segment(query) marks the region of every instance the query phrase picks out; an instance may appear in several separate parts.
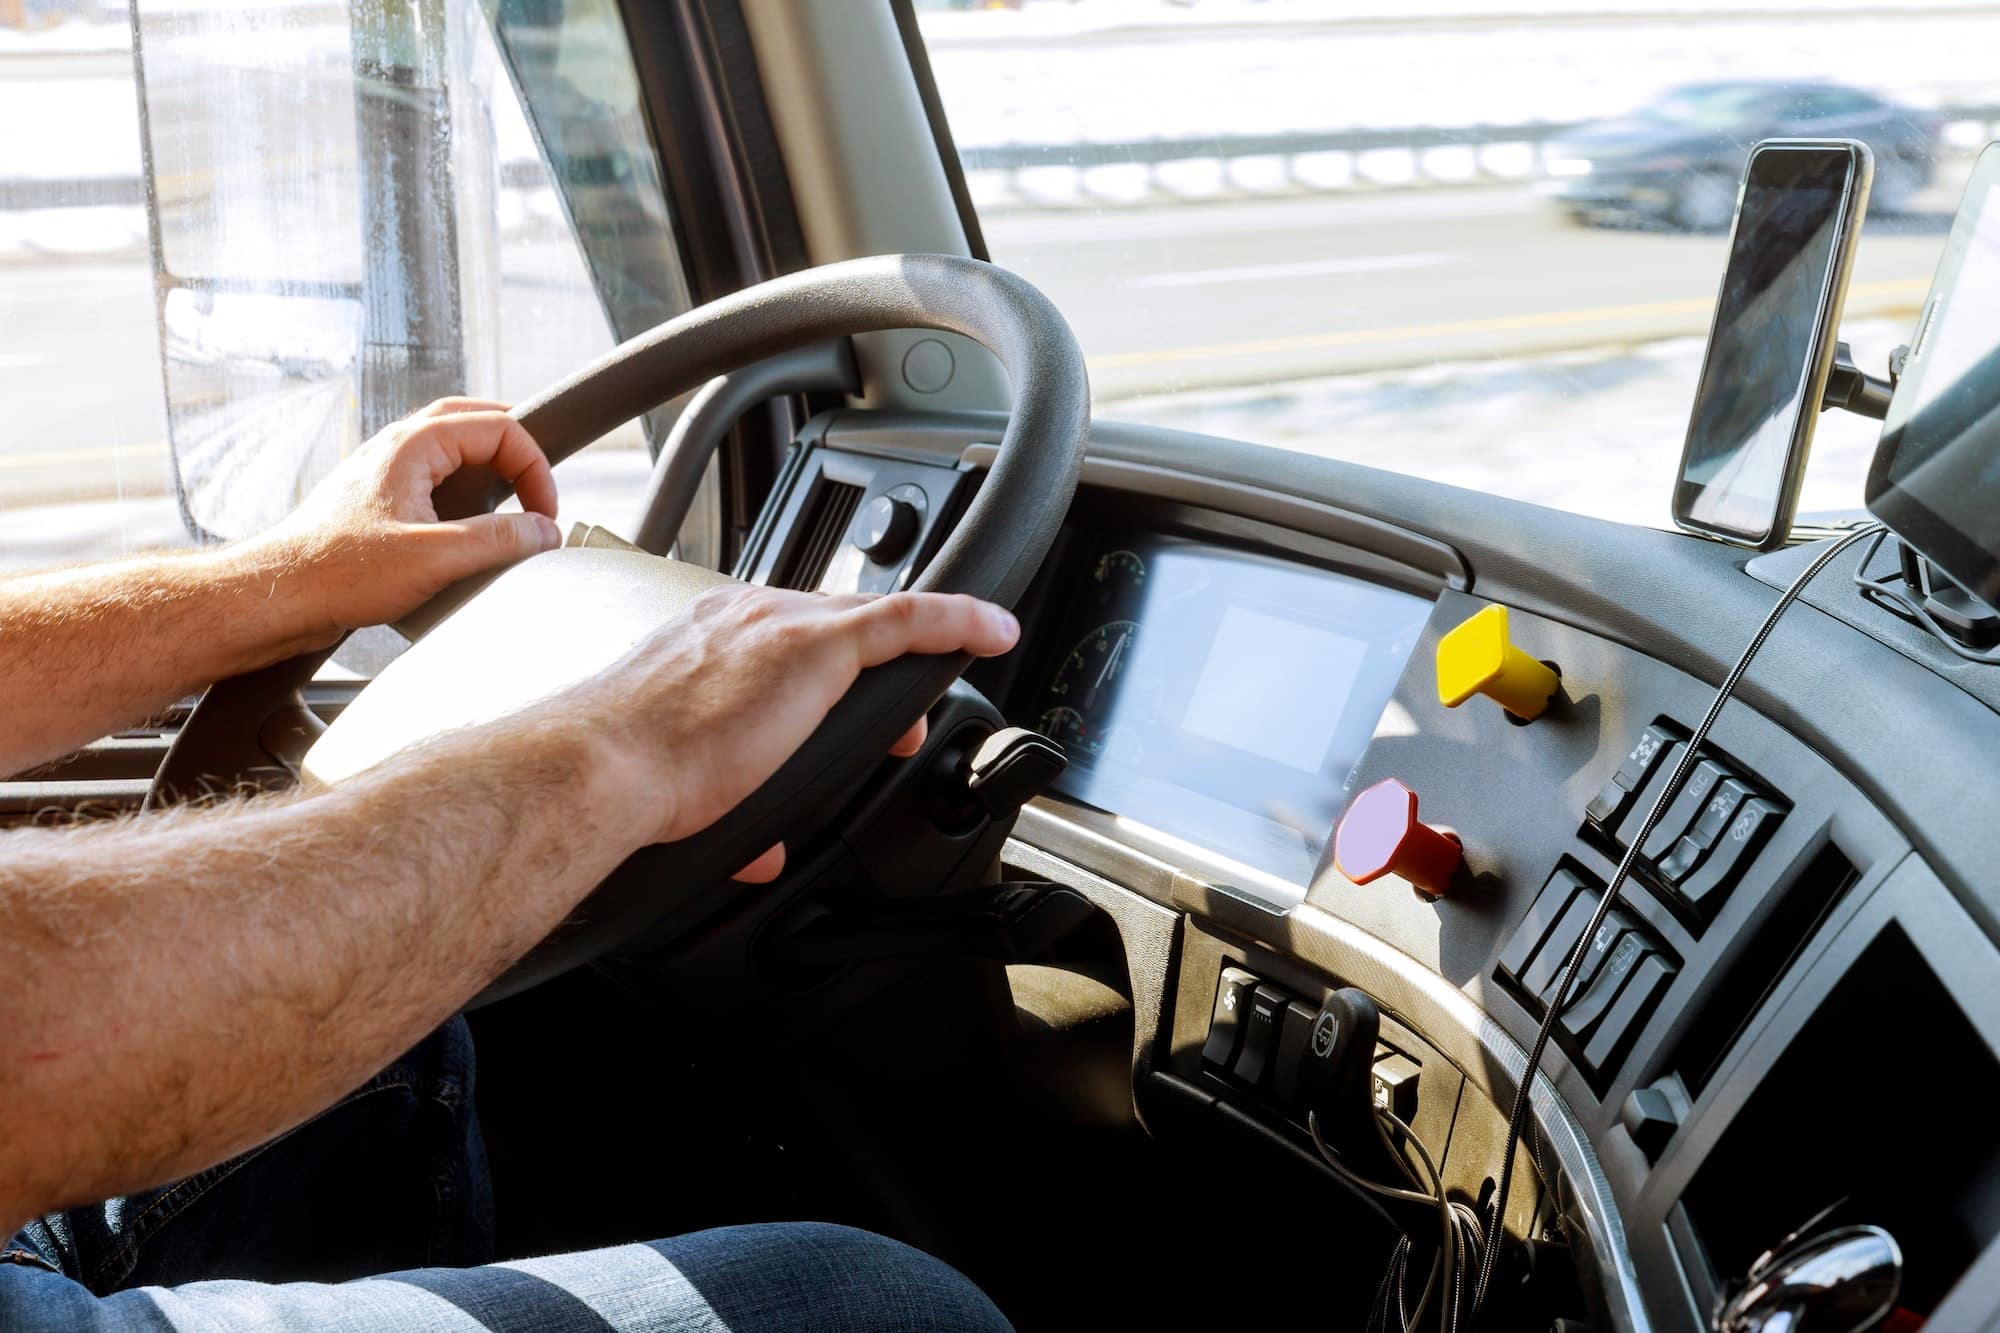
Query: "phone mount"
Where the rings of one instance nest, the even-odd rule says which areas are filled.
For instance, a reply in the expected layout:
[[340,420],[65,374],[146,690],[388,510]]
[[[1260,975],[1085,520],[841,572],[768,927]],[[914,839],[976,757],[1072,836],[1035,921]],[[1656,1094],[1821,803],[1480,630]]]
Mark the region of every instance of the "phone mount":
[[1891,397],[1899,380],[1910,350],[1907,345],[1895,348],[1889,356],[1889,376],[1885,379],[1866,374],[1855,362],[1849,345],[1843,341],[1836,343],[1834,362],[1827,380],[1820,407],[1821,412],[1837,408],[1876,420],[1885,419]]
[[[1969,594],[1941,572],[1912,547],[1885,529],[1864,546],[1853,580],[1865,597],[1929,631],[1958,656],[1984,664],[2000,664],[2000,614]],[[1884,540],[1896,541],[1897,568],[1874,576],[1865,572]]]
[[[1854,579],[1863,592],[1899,614],[1924,626],[1960,654],[1981,661],[2000,643],[2000,615],[1966,592],[1900,538],[1895,538],[1899,565],[1893,573],[1870,577],[1865,571],[1881,541],[1865,547]],[[1908,345],[1897,346],[1888,357],[1888,378],[1873,377],[1858,367],[1846,342],[1838,342],[1821,404],[1821,412],[1837,408],[1879,421],[1885,418],[1891,396],[1899,383],[1910,351]]]

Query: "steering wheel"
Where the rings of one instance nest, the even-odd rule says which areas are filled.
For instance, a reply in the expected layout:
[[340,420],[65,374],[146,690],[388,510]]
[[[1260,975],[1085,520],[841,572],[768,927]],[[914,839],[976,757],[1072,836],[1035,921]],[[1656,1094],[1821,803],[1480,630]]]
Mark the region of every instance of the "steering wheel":
[[[1022,278],[988,264],[952,255],[902,255],[836,263],[751,287],[656,326],[513,412],[556,463],[620,424],[713,377],[802,345],[856,333],[903,328],[943,329],[971,337],[995,353],[1009,376],[1014,406],[989,476],[913,590],[971,594],[1011,606],[1046,556],[1074,493],[1088,433],[1089,391],[1081,352],[1056,307]],[[191,717],[156,779],[155,795],[194,788],[209,773],[235,780],[250,767],[308,743],[300,769],[307,785],[334,784],[421,740],[463,726],[531,715],[536,701],[603,669],[726,575],[641,552],[581,547],[549,551],[511,567],[474,589],[450,588],[425,611],[449,610],[405,652],[373,679],[322,735],[303,704],[303,689],[326,651],[214,685]],[[911,656],[867,670],[780,771],[715,825],[683,841],[642,849],[593,892],[568,920],[496,983],[484,998],[513,993],[627,944],[665,945],[716,913],[731,897],[729,876],[775,843],[807,839],[963,671],[969,657]],[[439,487],[435,499],[444,518],[490,510],[507,492],[490,471],[469,468]]]

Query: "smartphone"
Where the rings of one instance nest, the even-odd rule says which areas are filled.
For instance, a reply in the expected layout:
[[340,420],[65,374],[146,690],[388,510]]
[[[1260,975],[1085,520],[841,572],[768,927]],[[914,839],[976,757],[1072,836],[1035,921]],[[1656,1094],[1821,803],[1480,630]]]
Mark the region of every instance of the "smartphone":
[[1728,260],[1707,344],[1674,495],[1674,521],[1690,531],[1763,550],[1781,544],[1789,534],[1799,488],[1835,349],[1842,305],[1873,173],[1872,153],[1862,142],[1850,140],[1767,140],[1754,147],[1747,165],[1730,240]]

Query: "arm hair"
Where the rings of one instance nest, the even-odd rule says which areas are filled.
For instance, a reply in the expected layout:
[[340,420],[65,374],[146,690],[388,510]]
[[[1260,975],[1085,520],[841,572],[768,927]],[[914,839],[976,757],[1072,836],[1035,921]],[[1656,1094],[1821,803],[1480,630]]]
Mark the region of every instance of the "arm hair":
[[144,557],[0,580],[0,778],[57,758],[109,732],[147,717],[214,681],[268,665],[327,641],[327,631],[313,629],[313,611],[299,578],[261,548],[243,546]]
[[438,739],[334,790],[137,817],[100,827],[10,832],[0,839],[0,1235],[35,1213],[134,1191],[202,1169],[298,1124],[351,1090],[453,1013],[541,938],[644,837],[661,795],[623,778],[619,763],[576,710],[550,711],[542,722],[474,729]]

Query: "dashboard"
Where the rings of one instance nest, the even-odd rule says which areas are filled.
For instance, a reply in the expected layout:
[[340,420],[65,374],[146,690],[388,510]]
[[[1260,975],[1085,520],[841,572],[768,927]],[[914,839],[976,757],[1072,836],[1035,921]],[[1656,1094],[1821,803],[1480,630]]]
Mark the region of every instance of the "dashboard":
[[1299,886],[1301,893],[1318,867],[1353,772],[1430,613],[1429,602],[1402,591],[1255,552],[1162,532],[1074,530],[1052,569],[1049,620],[1037,631],[1011,713],[1063,745],[1071,763],[1053,788],[1059,795],[1182,838]]
[[[1058,739],[1072,762],[1055,787],[1023,810],[1004,855],[1008,876],[1072,886],[1115,919],[1129,955],[1136,1017],[1133,1096],[1155,1138],[1272,1142],[1313,1171],[1297,1089],[1280,1072],[1298,1027],[1338,985],[1363,989],[1383,1011],[1376,1076],[1467,1198],[1489,1189],[1509,1104],[1559,962],[1570,953],[1659,782],[1776,593],[1813,553],[1810,547],[1756,557],[1684,536],[1611,525],[1342,464],[1222,441],[1100,423],[1064,535],[1022,604],[1023,646],[966,677],[1016,724]],[[1852,591],[1853,568],[1836,564],[1783,622],[1714,731],[1587,959],[1577,1000],[1558,1022],[1534,1100],[1535,1150],[1517,1163],[1509,1230],[1564,1240],[1591,1272],[1596,1325],[1624,1329],[1698,1329],[1733,1276],[1814,1213],[1887,1225],[1904,1247],[1904,1307],[1931,1328],[1983,1328],[2000,1299],[2000,1000],[1999,822],[1977,815],[1965,775],[2000,777],[2000,689]],[[810,430],[744,568],[797,586],[838,587],[847,565],[819,554],[870,498],[898,486],[923,490],[926,518],[902,557],[914,568],[976,486],[996,434],[990,417],[855,414]],[[1345,874],[1328,845],[1354,795],[1392,779],[1418,797],[1417,815],[1463,846],[1463,874],[1440,899],[1393,873],[1363,884]],[[1523,654],[1560,670],[1560,697],[1529,725],[1482,697],[1447,707],[1437,684],[1439,642],[1496,606]],[[1267,1016],[1262,1030],[1234,1026],[1238,1007]]]

